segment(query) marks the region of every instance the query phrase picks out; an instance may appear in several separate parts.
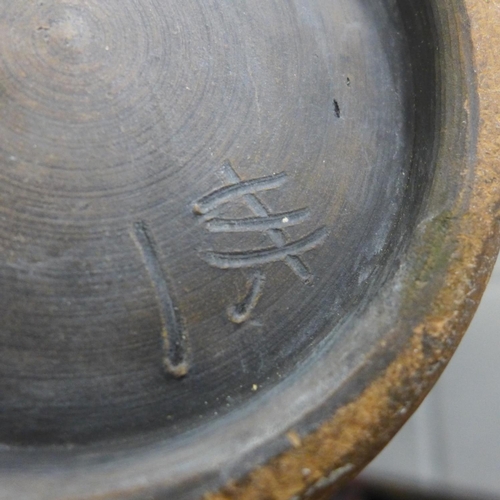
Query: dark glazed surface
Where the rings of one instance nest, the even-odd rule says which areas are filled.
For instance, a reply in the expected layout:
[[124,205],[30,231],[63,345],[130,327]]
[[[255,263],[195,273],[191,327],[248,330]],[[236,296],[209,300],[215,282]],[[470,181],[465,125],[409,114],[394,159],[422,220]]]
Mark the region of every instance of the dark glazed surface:
[[0,308],[0,443],[0,500],[125,499],[310,500],[359,470],[401,426],[443,369],[476,307],[498,248],[498,92],[499,0],[377,0],[247,1],[63,0],[32,3],[0,1]]
[[373,293],[411,227],[426,187],[411,168],[416,108],[420,122],[429,121],[429,100],[414,97],[407,26],[415,22],[413,14],[393,1],[237,2],[162,1],[50,1],[38,2],[1,2],[0,193],[0,314],[3,319],[0,331],[0,442],[32,444],[75,443],[126,437],[159,430],[171,436],[233,410],[289,375],[342,320]]

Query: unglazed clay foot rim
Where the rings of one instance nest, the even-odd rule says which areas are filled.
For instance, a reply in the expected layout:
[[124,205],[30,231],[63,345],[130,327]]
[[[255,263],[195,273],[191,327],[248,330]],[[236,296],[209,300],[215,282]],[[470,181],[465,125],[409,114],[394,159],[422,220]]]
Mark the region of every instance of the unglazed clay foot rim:
[[[497,87],[500,66],[496,52],[500,39],[500,1],[467,0],[457,3],[456,12],[448,14],[446,3],[438,1],[432,3],[445,16],[449,15],[457,23],[454,35],[461,45],[448,67],[465,68],[471,91],[471,101],[465,101],[464,106],[474,123],[469,132],[472,143],[469,160],[474,172],[462,186],[461,203],[453,210],[431,220],[410,251],[410,258],[427,255],[436,289],[424,306],[418,308],[418,322],[401,320],[396,323],[408,337],[389,364],[381,369],[379,376],[363,384],[356,397],[335,406],[333,415],[312,432],[301,438],[290,434],[291,448],[235,481],[230,481],[219,491],[205,496],[211,500],[250,499],[265,498],[268,491],[273,499],[326,498],[361,471],[392,438],[417,408],[443,371],[467,329],[479,303],[496,260],[499,246],[500,152],[497,119],[500,109]],[[444,266],[437,266],[430,240],[426,237],[433,232],[441,233],[444,239],[455,243],[455,249],[447,258]],[[410,290],[419,277],[406,275],[406,288],[397,291],[403,296],[415,298],[415,290]],[[309,478],[312,470],[318,471],[312,482]],[[358,380],[352,385],[360,387]]]

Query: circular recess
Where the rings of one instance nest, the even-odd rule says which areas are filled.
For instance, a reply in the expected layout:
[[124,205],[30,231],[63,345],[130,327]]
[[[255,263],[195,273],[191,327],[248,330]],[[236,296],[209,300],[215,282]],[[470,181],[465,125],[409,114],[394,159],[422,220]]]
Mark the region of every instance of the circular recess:
[[208,499],[309,497],[353,473],[385,443],[424,395],[448,359],[474,309],[498,244],[493,212],[499,194],[483,177],[494,167],[481,159],[480,101],[476,81],[472,21],[489,26],[485,12],[494,8],[471,0],[446,5],[432,0],[308,0],[249,2],[194,0],[45,0],[26,4],[0,0],[0,425],[0,498],[158,498],[192,499],[232,484]]

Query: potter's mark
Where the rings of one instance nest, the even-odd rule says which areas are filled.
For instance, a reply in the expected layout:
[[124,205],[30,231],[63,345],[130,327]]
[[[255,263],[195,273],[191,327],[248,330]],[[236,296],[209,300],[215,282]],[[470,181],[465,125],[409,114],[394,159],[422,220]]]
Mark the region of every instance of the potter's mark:
[[253,217],[241,219],[232,219],[216,218],[212,219],[207,222],[207,229],[211,232],[238,232],[261,231],[266,231],[272,229],[282,229],[300,224],[310,218],[310,212],[306,209],[296,210],[296,211],[280,213],[275,215],[271,215],[267,217]]
[[327,235],[325,228],[320,228],[307,236],[296,241],[285,245],[281,247],[272,247],[249,251],[233,252],[205,252],[205,260],[211,265],[223,269],[233,269],[254,267],[279,261],[284,261],[290,256],[297,257],[315,248],[323,243]]
[[256,271],[250,282],[248,292],[243,301],[235,305],[228,306],[228,316],[231,321],[237,324],[241,324],[248,320],[251,314],[258,303],[262,293],[265,282],[265,275],[260,271]]
[[[236,323],[242,323],[247,320],[259,301],[264,284],[265,274],[259,270],[262,266],[283,261],[304,284],[311,284],[314,277],[304,261],[304,254],[323,244],[327,236],[327,231],[324,226],[294,241],[290,241],[285,229],[294,226],[298,226],[310,220],[311,215],[308,207],[279,213],[272,213],[258,195],[263,192],[282,188],[288,180],[287,173],[282,173],[244,181],[238,175],[228,161],[221,169],[224,180],[227,185],[204,196],[193,204],[193,213],[203,217],[208,231],[212,233],[231,233],[260,232],[270,240],[271,245],[263,248],[222,252],[211,250],[202,253],[202,257],[209,265],[222,269],[253,269],[257,271],[249,279],[250,286],[247,297],[239,304],[232,306],[229,310],[229,318]],[[242,202],[252,215],[245,218],[229,218],[219,217],[215,211],[221,207],[236,202]]]
[[201,199],[193,205],[193,211],[199,215],[206,214],[221,205],[232,201],[246,195],[254,195],[260,192],[275,189],[281,187],[286,181],[286,174],[282,173],[277,175],[265,177],[248,181],[241,181],[232,168],[228,164],[222,169],[231,184],[215,191],[209,194]]
[[162,321],[163,363],[167,373],[177,378],[181,378],[187,374],[188,368],[186,357],[186,333],[174,302],[171,288],[159,262],[155,242],[146,224],[142,221],[134,224],[132,235],[137,246],[140,251],[158,300],[160,316]]

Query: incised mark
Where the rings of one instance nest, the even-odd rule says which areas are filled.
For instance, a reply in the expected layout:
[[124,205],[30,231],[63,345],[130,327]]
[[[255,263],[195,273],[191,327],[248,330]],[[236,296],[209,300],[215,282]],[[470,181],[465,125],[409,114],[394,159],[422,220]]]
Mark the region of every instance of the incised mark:
[[233,269],[253,267],[284,260],[290,255],[297,256],[301,255],[313,249],[322,244],[327,236],[327,232],[325,228],[321,228],[307,236],[289,244],[279,247],[266,248],[257,250],[237,252],[205,252],[205,259],[210,265],[224,269]]
[[[222,269],[235,269],[254,268],[277,262],[284,262],[300,280],[306,284],[311,284],[314,277],[303,260],[304,254],[323,244],[328,234],[324,226],[295,241],[289,242],[285,229],[302,224],[310,219],[310,210],[305,208],[279,213],[272,213],[258,196],[259,193],[278,189],[284,186],[288,179],[287,174],[283,172],[274,175],[243,181],[228,161],[221,169],[227,185],[204,196],[192,205],[194,214],[204,216],[208,232],[216,233],[231,233],[260,232],[269,238],[273,246],[264,248],[229,252],[207,251],[201,256],[209,265]],[[246,321],[257,304],[260,296],[264,274],[259,274],[263,279],[254,277],[248,297],[244,300],[246,314],[230,315],[230,319],[238,324]],[[211,212],[226,204],[242,200],[254,216],[231,219],[211,216]],[[234,312],[241,309],[242,305],[238,304],[229,309]]]
[[158,258],[155,242],[145,222],[141,221],[134,224],[132,235],[135,242],[140,251],[158,300],[160,315],[162,322],[163,362],[166,372],[175,377],[180,378],[186,375],[189,369],[186,357],[186,333],[174,302],[171,288],[163,271]]
[[310,218],[310,213],[308,209],[301,209],[299,210],[272,215],[265,217],[253,217],[241,219],[230,219],[216,218],[212,219],[207,222],[207,229],[211,232],[249,232],[254,231],[261,232],[273,229],[282,229],[294,226],[306,221]]
[[[286,181],[286,174],[280,174],[247,181],[240,181],[239,177],[234,181],[235,172],[232,170],[225,173],[235,183],[217,190],[201,199],[192,206],[195,213],[200,215],[205,214],[223,204],[246,195],[253,195],[259,192],[275,189],[283,186]],[[223,168],[232,168],[227,165]]]
[[247,295],[241,303],[228,307],[228,316],[231,321],[237,324],[241,324],[248,320],[250,316],[257,304],[262,294],[265,281],[265,275],[259,271],[256,271],[251,281]]

